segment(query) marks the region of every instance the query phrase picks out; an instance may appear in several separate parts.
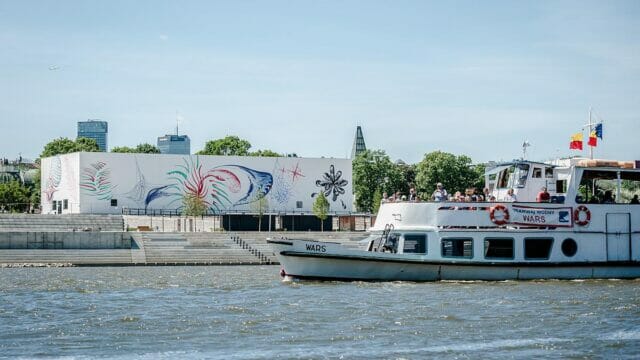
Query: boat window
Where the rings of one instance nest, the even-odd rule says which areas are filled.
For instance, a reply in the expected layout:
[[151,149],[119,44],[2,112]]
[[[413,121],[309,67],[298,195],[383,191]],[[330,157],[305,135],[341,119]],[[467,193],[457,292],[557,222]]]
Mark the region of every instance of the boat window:
[[403,253],[416,253],[425,254],[427,253],[426,240],[426,234],[404,234],[404,242]]
[[[630,203],[634,204],[638,203],[638,196],[640,196],[640,172],[636,171],[604,170],[584,170],[580,181],[579,190],[579,194],[581,202],[594,203]],[[618,191],[618,172],[620,175],[620,198],[616,198]]]
[[534,167],[532,175],[533,178],[542,178],[542,169],[537,167]]
[[498,174],[497,187],[499,189],[503,189],[508,187],[509,185],[509,179],[510,179],[513,172],[513,167],[508,167],[503,170]]
[[561,245],[561,249],[564,255],[568,257],[571,257],[575,255],[577,251],[577,244],[574,239],[568,238],[564,240],[563,241]]
[[454,257],[473,258],[473,250],[472,246],[473,242],[472,238],[446,238],[441,241],[442,251],[442,257]]
[[546,168],[545,169],[545,177],[548,178],[553,178],[553,168],[549,167],[548,167]]
[[528,174],[530,165],[528,164],[517,164],[515,169],[513,178],[516,182],[515,187],[521,188],[525,187]]
[[484,243],[484,254],[485,258],[496,259],[514,259],[514,242],[513,238],[485,238]]
[[531,260],[545,260],[549,259],[552,247],[553,242],[553,238],[524,238],[524,258]]

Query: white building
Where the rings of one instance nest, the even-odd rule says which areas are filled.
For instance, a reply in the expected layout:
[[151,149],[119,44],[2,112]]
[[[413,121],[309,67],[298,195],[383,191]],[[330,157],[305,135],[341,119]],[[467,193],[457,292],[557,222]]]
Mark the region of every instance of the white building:
[[[263,203],[269,213],[311,213],[313,204],[318,193],[324,193],[330,205],[330,212],[336,214],[347,214],[352,212],[352,162],[348,159],[315,158],[261,157],[109,153],[96,153],[80,152],[41,159],[42,189],[41,204],[43,213],[89,213],[100,214],[129,212],[148,213],[169,212],[180,213],[185,197],[193,197],[200,201],[213,213],[257,213],[257,203]],[[257,201],[263,198],[268,201]]]

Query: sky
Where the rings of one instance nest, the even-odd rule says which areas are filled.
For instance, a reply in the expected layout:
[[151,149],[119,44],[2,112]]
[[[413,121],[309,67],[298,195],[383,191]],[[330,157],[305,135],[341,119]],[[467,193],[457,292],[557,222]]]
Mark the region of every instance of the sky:
[[206,141],[234,134],[251,142],[252,150],[265,149],[307,157],[349,157],[357,125],[361,125],[368,149],[383,149],[393,159],[417,164],[428,152],[439,150],[471,157],[474,163],[521,158],[523,141],[528,141],[527,158],[542,161],[561,156],[589,154],[569,150],[570,137],[587,123],[591,107],[594,120],[603,121],[604,138],[594,150],[594,158],[629,160],[640,158],[640,1],[180,1],[0,1],[0,158],[37,158],[46,143],[58,137],[76,138],[77,120],[98,119],[109,121],[108,147],[155,143],[158,136],[174,132],[177,118],[180,132],[190,136],[193,153],[203,148]]

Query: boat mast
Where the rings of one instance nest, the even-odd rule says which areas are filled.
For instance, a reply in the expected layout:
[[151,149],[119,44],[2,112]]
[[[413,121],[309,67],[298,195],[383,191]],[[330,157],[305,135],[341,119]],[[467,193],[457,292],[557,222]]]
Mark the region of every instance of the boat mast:
[[[592,108],[590,105],[589,109],[588,124],[585,125],[585,127],[588,126],[588,137],[590,136],[593,129],[592,116]],[[589,144],[589,149],[590,159],[593,159],[593,146],[590,146]]]

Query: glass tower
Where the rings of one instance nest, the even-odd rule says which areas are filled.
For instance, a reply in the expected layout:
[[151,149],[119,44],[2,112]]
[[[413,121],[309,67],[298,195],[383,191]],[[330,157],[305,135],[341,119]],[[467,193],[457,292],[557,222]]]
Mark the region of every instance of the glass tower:
[[81,137],[90,138],[96,140],[99,147],[100,151],[105,152],[107,151],[107,144],[108,124],[106,121],[92,120],[86,121],[79,121],[77,131],[77,137]]
[[157,142],[157,146],[162,154],[190,154],[190,138],[186,135],[169,135],[158,137]]
[[352,149],[351,158],[353,159],[359,154],[365,151],[366,147],[362,131],[361,126],[357,126],[356,133]]

